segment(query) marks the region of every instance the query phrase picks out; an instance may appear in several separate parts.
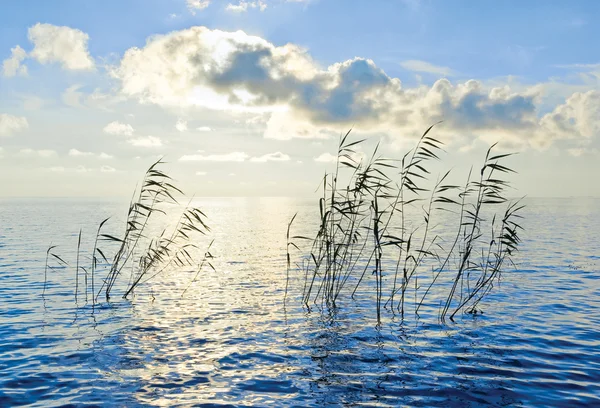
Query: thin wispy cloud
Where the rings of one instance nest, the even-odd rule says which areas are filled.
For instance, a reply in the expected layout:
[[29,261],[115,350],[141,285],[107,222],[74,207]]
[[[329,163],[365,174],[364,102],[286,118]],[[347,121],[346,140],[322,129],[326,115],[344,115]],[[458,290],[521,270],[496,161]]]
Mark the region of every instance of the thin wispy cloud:
[[273,161],[289,161],[291,160],[290,156],[281,152],[274,152],[276,153],[271,153],[256,157],[253,157],[249,160],[252,162],[263,163]]
[[43,158],[48,158],[52,157],[57,156],[57,155],[56,151],[49,149],[37,149],[39,150],[28,148],[27,148],[19,150],[19,154],[23,156],[35,156]]
[[120,121],[113,121],[105,126],[103,129],[104,132],[109,134],[116,135],[130,136],[134,134],[134,129],[131,125],[119,122]]
[[158,137],[152,136],[147,136],[143,137],[139,137],[128,139],[127,142],[132,145],[138,147],[151,148],[155,148],[163,146],[162,140]]
[[218,154],[214,154],[206,155],[202,154],[186,155],[180,157],[179,161],[202,161],[225,162],[242,162],[246,161],[249,157],[248,153],[240,152],[230,152],[232,153]]
[[106,153],[102,152],[98,154],[91,152],[81,151],[77,149],[73,148],[69,150],[68,155],[74,157],[96,157],[103,160],[113,159],[115,157]]
[[21,132],[29,128],[29,124],[27,118],[21,116],[17,116],[9,114],[0,114],[0,137],[4,136],[5,137],[11,136],[16,133]]
[[180,132],[184,132],[188,130],[188,128],[187,121],[186,121],[182,119],[178,119],[175,125],[175,128]]
[[448,67],[436,65],[430,63],[425,61],[417,60],[409,60],[399,63],[403,68],[413,72],[424,73],[447,77],[455,75],[454,71]]
[[110,166],[105,165],[100,168],[100,170],[101,172],[106,173],[111,173],[116,171],[116,169]]
[[600,62],[596,63],[583,63],[567,64],[563,64],[555,65],[555,67],[560,68],[566,69],[587,70],[600,70]]
[[85,152],[72,148],[74,149],[70,149],[68,153],[69,156],[78,157],[85,157],[94,156],[94,153],[90,152]]

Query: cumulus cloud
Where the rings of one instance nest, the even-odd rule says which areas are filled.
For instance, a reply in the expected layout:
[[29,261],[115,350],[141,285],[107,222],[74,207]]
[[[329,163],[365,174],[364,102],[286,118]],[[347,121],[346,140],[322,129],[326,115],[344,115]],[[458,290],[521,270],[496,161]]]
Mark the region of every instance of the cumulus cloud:
[[554,139],[576,139],[582,143],[586,143],[600,134],[600,91],[594,90],[586,92],[577,92],[567,99],[565,103],[558,106],[551,112],[543,116],[540,122],[542,130],[540,133],[541,139],[538,141],[543,145],[548,144]]
[[98,155],[99,158],[105,160],[114,158],[114,156],[103,152]]
[[431,74],[443,76],[451,76],[455,73],[450,68],[442,66],[438,66],[425,61],[417,60],[409,60],[399,63],[402,67],[410,71],[422,73],[426,73]]
[[196,11],[202,10],[206,8],[210,5],[211,0],[186,0],[187,5],[189,10],[191,14],[195,15]]
[[128,143],[134,146],[139,147],[146,147],[150,148],[155,147],[159,147],[163,145],[161,139],[157,137],[153,136],[148,136],[144,137],[139,137],[127,140]]
[[195,129],[198,131],[203,132],[209,132],[213,130],[210,127],[206,126],[202,126]]
[[252,157],[249,161],[256,162],[280,161],[288,161],[290,160],[290,156],[286,154],[279,152],[274,152],[276,153],[271,153],[267,154],[257,157]]
[[130,136],[134,134],[134,129],[131,125],[122,123],[118,121],[113,121],[105,126],[103,130],[104,132],[109,134],[116,135]]
[[[111,73],[121,81],[121,92],[142,102],[173,108],[199,106],[213,109],[263,114],[266,123],[257,123],[252,126],[264,126],[264,137],[279,139],[304,138],[327,138],[353,126],[358,131],[390,135],[396,143],[417,137],[431,124],[443,121],[436,131],[448,141],[478,138],[488,141],[502,141],[513,146],[530,146],[542,148],[555,140],[572,138],[572,131],[598,134],[592,118],[597,111],[594,95],[574,96],[560,109],[545,116],[540,115],[539,104],[542,92],[534,87],[514,89],[508,86],[493,87],[475,80],[454,83],[442,78],[430,86],[404,87],[399,79],[390,77],[370,59],[355,58],[322,68],[316,64],[306,50],[292,44],[277,46],[257,36],[251,36],[241,31],[228,32],[200,27],[187,29],[149,38],[145,47],[128,49],[119,65]],[[412,69],[439,75],[452,73],[448,69],[419,61],[405,61],[404,65]]]
[[29,56],[35,59],[42,64],[55,63],[60,63],[64,69],[73,70],[89,70],[94,68],[94,62],[88,51],[88,45],[89,36],[83,31],[65,26],[57,26],[50,24],[43,24],[39,23],[28,29],[28,37],[34,47]]
[[330,153],[326,152],[314,158],[315,163],[316,162],[329,163],[335,163],[337,160],[337,156]]
[[184,132],[188,130],[187,121],[186,121],[182,119],[178,119],[176,123],[175,128],[180,132]]
[[201,171],[197,171],[195,174],[198,176],[204,176],[208,174],[207,172]]
[[28,128],[29,126],[27,119],[24,117],[16,116],[8,114],[0,114],[0,137],[5,136],[10,136],[16,133],[24,130]]
[[250,157],[249,155],[243,152],[230,152],[232,153],[220,154],[203,155],[205,154],[185,155],[180,157],[179,161],[202,161],[225,162],[243,162]]
[[4,76],[8,77],[12,77],[18,75],[23,76],[27,75],[27,67],[21,64],[27,56],[27,54],[24,49],[17,45],[17,46],[11,49],[11,56],[7,59],[3,61],[3,72]]
[[247,1],[241,0],[236,4],[230,3],[226,6],[226,10],[239,13],[248,11],[248,9],[260,9],[258,10],[263,11],[267,8],[267,4],[261,0],[255,1]]

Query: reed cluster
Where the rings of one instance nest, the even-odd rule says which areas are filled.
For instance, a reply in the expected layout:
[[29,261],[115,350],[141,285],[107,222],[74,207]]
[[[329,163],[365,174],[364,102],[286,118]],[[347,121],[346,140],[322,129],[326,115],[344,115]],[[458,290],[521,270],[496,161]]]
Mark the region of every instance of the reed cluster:
[[[301,242],[307,243],[306,253],[296,265],[303,274],[303,302],[309,309],[312,303],[334,308],[341,295],[371,294],[379,323],[383,307],[404,317],[409,303],[409,289],[416,316],[432,294],[443,295],[443,301],[439,304],[439,317],[443,321],[448,317],[452,320],[461,311],[475,314],[479,312],[479,304],[499,280],[504,267],[509,263],[519,244],[519,211],[524,207],[517,201],[507,200],[505,193],[510,184],[502,176],[515,171],[501,163],[512,154],[492,154],[493,146],[488,149],[482,165],[476,175],[471,170],[464,185],[449,184],[450,170],[433,181],[428,166],[439,158],[443,143],[430,136],[433,125],[421,136],[414,148],[398,160],[380,157],[377,146],[369,158],[361,158],[357,149],[365,140],[350,141],[348,132],[340,138],[335,169],[322,179],[322,196],[319,200],[319,227],[314,237],[290,236],[288,226],[288,277],[290,266],[290,247],[299,248]],[[452,215],[458,221],[456,229],[450,236],[436,233],[435,217],[442,212]],[[415,208],[420,214],[415,217]]]
[[[123,231],[121,235],[105,233],[104,229],[109,218],[103,220],[97,228],[88,265],[81,262],[81,229],[78,236],[75,267],[75,296],[76,302],[83,292],[86,302],[91,301],[94,306],[102,294],[108,302],[119,279],[127,276],[128,280],[121,285],[123,298],[127,298],[141,285],[176,267],[198,267],[190,285],[195,281],[206,264],[214,269],[211,263],[210,243],[201,260],[197,261],[197,254],[200,250],[197,241],[198,235],[205,235],[211,230],[206,222],[206,215],[198,208],[191,206],[191,200],[183,209],[179,202],[184,196],[183,192],[173,184],[173,180],[161,170],[162,160],[158,160],[147,169],[140,187],[135,191],[128,208]],[[67,262],[53,252],[55,247],[51,245],[46,254],[44,293],[45,293],[48,269],[56,269],[49,261],[54,261],[63,267],[68,266]],[[181,211],[177,224],[162,229],[166,217],[174,211]],[[83,291],[80,287],[80,278],[83,278]],[[109,257],[109,251],[115,253]]]

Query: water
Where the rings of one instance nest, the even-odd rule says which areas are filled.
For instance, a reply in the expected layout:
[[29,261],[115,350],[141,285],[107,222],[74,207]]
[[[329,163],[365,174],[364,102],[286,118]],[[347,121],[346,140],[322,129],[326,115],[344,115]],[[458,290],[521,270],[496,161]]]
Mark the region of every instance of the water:
[[56,199],[0,200],[0,406],[75,406],[87,404],[102,406],[470,406],[600,406],[600,199],[530,199],[525,214],[525,232],[516,270],[510,272],[483,305],[485,315],[460,317],[456,322],[441,326],[434,316],[402,321],[386,312],[381,327],[376,327],[374,311],[360,302],[343,301],[335,312],[305,311],[298,302],[300,282],[292,280],[286,309],[282,303],[285,280],[285,234],[288,220],[299,210],[298,229],[311,230],[313,209],[310,202],[282,198],[260,199],[202,199],[198,203],[209,216],[215,242],[213,250],[215,271],[205,270],[182,299],[181,294],[193,276],[193,271],[173,273],[167,279],[142,287],[133,300],[113,299],[94,308],[82,301],[75,308],[73,268],[51,270],[46,296],[42,298],[45,251],[51,242],[60,246],[55,250],[72,263],[79,227],[83,227],[85,249],[99,221],[113,214],[109,228],[116,232],[125,209],[124,202]]

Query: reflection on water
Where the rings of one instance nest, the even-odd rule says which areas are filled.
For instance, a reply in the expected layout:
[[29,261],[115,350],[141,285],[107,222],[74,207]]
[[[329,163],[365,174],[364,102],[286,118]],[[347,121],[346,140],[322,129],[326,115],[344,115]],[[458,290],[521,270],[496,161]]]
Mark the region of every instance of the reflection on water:
[[45,251],[50,242],[59,245],[58,252],[73,260],[79,225],[90,236],[101,218],[115,214],[111,227],[118,232],[125,205],[107,201],[37,200],[0,200],[0,406],[22,405],[49,406],[90,403],[123,406],[315,406],[334,405],[387,406],[600,406],[600,200],[528,200],[524,240],[516,271],[511,271],[484,304],[485,315],[464,317],[455,324],[441,326],[434,316],[403,322],[387,314],[381,327],[375,327],[375,315],[367,300],[344,300],[336,310],[308,312],[299,305],[301,281],[293,280],[286,308],[282,303],[285,284],[285,231],[290,217],[299,210],[298,233],[311,230],[313,209],[310,202],[276,198],[270,199],[202,199],[197,202],[206,211],[213,231],[216,272],[205,270],[182,299],[181,294],[195,271],[172,273],[168,278],[141,289],[130,302],[118,298],[93,308],[82,304],[75,308],[72,270],[65,268],[51,273],[47,298],[41,299]]

